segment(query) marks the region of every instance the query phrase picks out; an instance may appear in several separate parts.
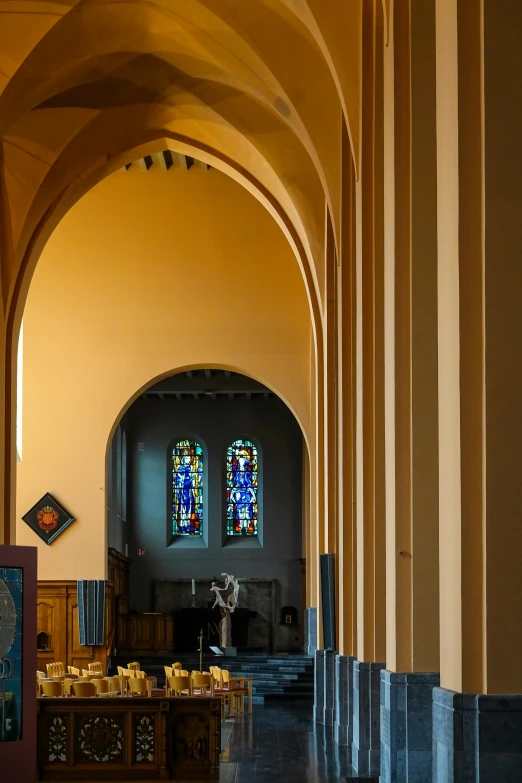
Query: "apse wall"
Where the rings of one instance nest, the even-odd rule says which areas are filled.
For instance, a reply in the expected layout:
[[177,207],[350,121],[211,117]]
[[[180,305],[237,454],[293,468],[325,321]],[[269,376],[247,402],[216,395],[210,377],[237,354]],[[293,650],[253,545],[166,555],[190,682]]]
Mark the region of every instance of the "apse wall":
[[[126,526],[129,541],[130,575],[130,608],[140,612],[154,611],[154,580],[185,577],[210,580],[224,572],[244,578],[277,579],[276,609],[287,604],[301,608],[302,505],[302,434],[292,414],[279,399],[208,399],[204,397],[199,400],[138,400],[131,407],[123,420],[127,441],[127,503]],[[227,540],[224,534],[225,506],[225,459],[227,446],[239,437],[253,438],[259,448],[261,547],[255,538]],[[204,512],[205,546],[199,546],[203,539],[183,538],[170,545],[166,542],[171,528],[171,492],[170,453],[173,443],[186,437],[194,438],[203,446],[205,502]],[[281,633],[276,645],[287,648],[294,641]],[[144,556],[138,556],[138,549],[144,549]]]
[[[221,367],[245,373],[272,388],[289,404],[310,439],[311,329],[305,291],[298,265],[281,231],[263,207],[239,185],[217,171],[152,168],[147,172],[135,168],[112,175],[89,192],[65,217],[46,246],[33,277],[24,314],[23,458],[17,473],[17,543],[39,547],[39,579],[103,578],[106,574],[106,448],[116,420],[136,394],[155,379],[190,366]],[[50,491],[77,520],[49,547],[21,521],[21,517],[46,491]]]

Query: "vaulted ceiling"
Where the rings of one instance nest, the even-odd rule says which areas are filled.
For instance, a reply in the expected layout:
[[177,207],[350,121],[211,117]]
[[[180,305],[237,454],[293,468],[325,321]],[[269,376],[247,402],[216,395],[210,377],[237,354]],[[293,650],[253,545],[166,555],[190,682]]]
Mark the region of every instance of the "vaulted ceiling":
[[324,291],[325,205],[329,208],[335,235],[339,235],[343,123],[348,130],[357,162],[359,145],[361,0],[107,0],[0,0],[0,224],[3,303],[7,306],[19,273],[49,226],[92,184],[124,163],[169,149],[222,168],[246,184],[289,225],[288,231],[307,258],[311,286],[320,301]]

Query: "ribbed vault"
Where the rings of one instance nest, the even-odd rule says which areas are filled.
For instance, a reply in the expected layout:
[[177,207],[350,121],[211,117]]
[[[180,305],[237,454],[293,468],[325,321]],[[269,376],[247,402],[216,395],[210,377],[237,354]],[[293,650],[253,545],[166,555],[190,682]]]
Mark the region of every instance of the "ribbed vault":
[[36,237],[59,204],[73,202],[95,170],[101,178],[125,152],[162,138],[182,139],[204,149],[237,170],[275,206],[300,244],[312,297],[320,302],[324,299],[325,207],[329,209],[335,236],[339,238],[341,143],[343,121],[347,123],[356,154],[359,145],[360,39],[361,0],[350,0],[341,4],[333,0],[165,0],[138,2],[94,0],[48,2],[36,0],[0,0],[0,108],[2,233],[3,302],[8,307],[20,268],[32,270],[28,257]]

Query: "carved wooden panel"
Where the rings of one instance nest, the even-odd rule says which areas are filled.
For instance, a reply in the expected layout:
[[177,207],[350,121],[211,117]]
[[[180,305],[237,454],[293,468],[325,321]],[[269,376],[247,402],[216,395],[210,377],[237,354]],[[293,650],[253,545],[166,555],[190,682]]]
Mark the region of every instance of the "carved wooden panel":
[[56,715],[49,720],[47,724],[47,757],[50,763],[60,764],[68,761],[68,720],[66,715]]
[[122,763],[125,759],[125,715],[120,712],[112,714],[98,714],[82,715],[78,723],[78,734],[76,740],[76,755],[78,763],[95,763],[99,764]]
[[211,698],[160,699],[156,698],[120,699],[100,697],[96,699],[83,699],[43,698],[38,700],[38,762],[40,779],[85,781],[132,780],[196,779],[217,778],[219,771],[219,758],[221,743],[220,700]]
[[135,726],[134,727],[134,753],[135,763],[140,764],[149,764],[155,762],[156,741],[155,743],[156,727],[156,716],[153,714],[136,714],[134,717]]

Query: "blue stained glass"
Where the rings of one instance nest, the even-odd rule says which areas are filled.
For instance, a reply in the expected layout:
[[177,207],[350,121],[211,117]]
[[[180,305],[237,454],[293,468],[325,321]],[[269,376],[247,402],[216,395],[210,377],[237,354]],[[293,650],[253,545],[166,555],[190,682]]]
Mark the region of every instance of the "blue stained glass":
[[200,536],[203,532],[203,453],[202,448],[196,441],[182,440],[175,445],[172,452],[172,533],[176,536]]
[[22,681],[22,629],[23,571],[19,568],[6,568],[0,567],[0,742],[19,740],[21,736]]
[[258,452],[254,444],[248,440],[236,440],[229,447],[227,451],[227,471],[226,475],[227,487],[227,532],[229,536],[257,535],[258,529]]

